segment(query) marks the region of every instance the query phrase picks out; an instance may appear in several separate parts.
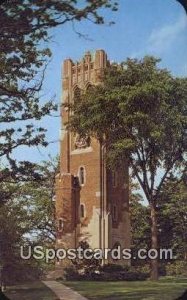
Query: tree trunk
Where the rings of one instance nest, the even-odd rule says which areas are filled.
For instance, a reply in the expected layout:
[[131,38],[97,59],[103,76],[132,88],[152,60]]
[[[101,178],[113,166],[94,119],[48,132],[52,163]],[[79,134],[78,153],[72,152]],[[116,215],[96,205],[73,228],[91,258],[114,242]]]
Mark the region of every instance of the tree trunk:
[[[157,220],[156,207],[155,202],[151,201],[150,205],[151,211],[151,248],[157,250],[158,250],[158,235],[157,224]],[[158,280],[159,276],[158,267],[158,258],[151,260],[151,280]]]

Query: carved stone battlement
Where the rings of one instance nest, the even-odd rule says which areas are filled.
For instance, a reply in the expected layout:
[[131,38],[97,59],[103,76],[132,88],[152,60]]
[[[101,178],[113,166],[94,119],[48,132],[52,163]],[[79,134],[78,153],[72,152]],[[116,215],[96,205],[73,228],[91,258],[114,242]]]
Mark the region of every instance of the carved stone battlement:
[[107,60],[107,56],[104,50],[97,50],[93,53],[87,51],[81,61],[75,62],[74,62],[70,59],[66,59],[63,64],[63,90],[69,90],[73,87],[77,85],[81,88],[90,82],[95,83],[99,82],[99,77],[102,71],[109,63]]

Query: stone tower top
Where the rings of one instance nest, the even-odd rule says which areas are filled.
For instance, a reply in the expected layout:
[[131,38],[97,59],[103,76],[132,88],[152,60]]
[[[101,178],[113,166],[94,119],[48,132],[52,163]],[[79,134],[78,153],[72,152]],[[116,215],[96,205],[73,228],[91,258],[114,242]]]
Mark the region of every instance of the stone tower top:
[[102,70],[106,67],[109,62],[107,60],[107,56],[104,50],[97,50],[93,53],[87,51],[84,56],[80,61],[76,62],[74,62],[70,59],[66,59],[63,64],[63,88],[65,89],[69,89],[76,85],[78,85],[82,88],[87,82],[91,82],[94,84],[98,82],[99,80],[99,76]]

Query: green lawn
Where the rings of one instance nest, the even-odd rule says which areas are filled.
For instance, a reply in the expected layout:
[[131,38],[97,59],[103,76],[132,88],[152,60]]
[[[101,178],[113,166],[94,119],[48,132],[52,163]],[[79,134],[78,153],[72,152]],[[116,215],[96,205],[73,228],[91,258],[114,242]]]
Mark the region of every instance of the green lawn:
[[89,299],[106,300],[167,300],[173,300],[180,296],[184,291],[187,287],[187,279],[168,278],[164,278],[159,280],[158,282],[145,281],[141,282],[142,281],[130,282],[91,282],[87,281],[79,282],[65,282],[66,285],[76,290],[81,294],[85,296]]
[[57,296],[41,282],[33,282],[35,283],[30,283],[14,286],[11,287],[7,289],[6,296],[9,297],[10,300],[58,300]]

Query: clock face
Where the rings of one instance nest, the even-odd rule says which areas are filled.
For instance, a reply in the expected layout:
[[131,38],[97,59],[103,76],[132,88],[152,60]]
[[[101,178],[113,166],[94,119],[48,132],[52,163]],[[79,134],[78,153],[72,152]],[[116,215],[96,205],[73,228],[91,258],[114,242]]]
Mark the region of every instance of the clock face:
[[86,136],[85,137],[81,137],[81,136],[77,134],[75,138],[75,149],[82,149],[86,148],[90,146],[90,137]]

